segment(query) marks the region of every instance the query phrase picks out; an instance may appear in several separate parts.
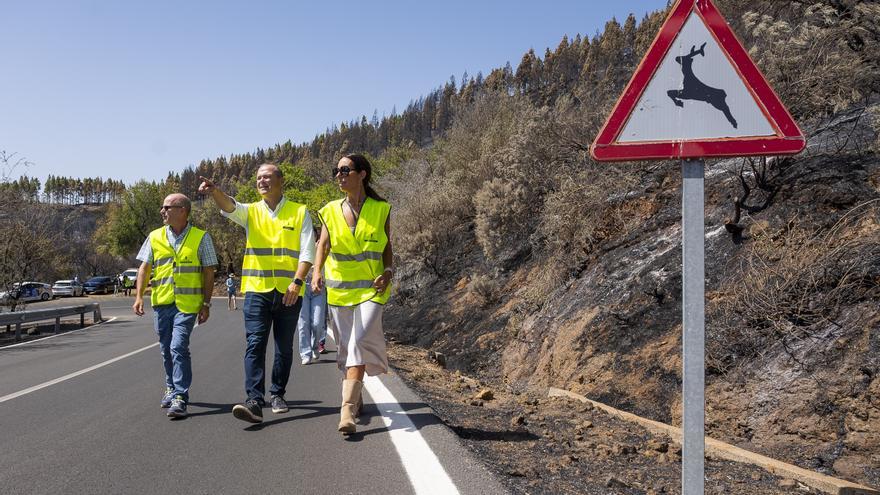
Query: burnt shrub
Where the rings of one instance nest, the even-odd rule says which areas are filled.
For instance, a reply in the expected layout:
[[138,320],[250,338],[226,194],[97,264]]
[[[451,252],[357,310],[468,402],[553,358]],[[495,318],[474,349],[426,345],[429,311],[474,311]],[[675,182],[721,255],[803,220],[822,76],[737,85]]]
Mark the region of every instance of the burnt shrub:
[[485,274],[479,274],[472,277],[467,287],[468,292],[477,302],[480,306],[484,308],[491,304],[497,302],[501,291],[501,286],[497,279]]
[[876,199],[851,209],[833,228],[823,231],[815,231],[805,228],[796,218],[780,229],[772,229],[766,223],[753,226],[753,239],[738,271],[722,284],[722,289],[709,307],[707,342],[707,364],[712,371],[725,372],[774,349],[780,349],[799,362],[814,349],[822,350],[822,343],[862,328],[864,318],[871,318],[870,314],[842,317],[847,309],[866,301],[875,301],[880,294],[880,220]]
[[474,195],[475,223],[475,235],[484,255],[489,262],[502,267],[507,267],[528,249],[529,225],[527,218],[529,207],[525,188],[518,184],[499,178],[495,178],[484,183],[482,188]]

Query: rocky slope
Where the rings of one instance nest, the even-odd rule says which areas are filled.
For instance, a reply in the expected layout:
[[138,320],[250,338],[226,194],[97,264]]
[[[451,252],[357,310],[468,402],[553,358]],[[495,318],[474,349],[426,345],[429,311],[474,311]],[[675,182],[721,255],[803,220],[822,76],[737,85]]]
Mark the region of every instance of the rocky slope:
[[[706,164],[707,433],[717,438],[810,469],[872,486],[880,486],[880,292],[880,159],[876,154],[877,105],[845,112],[809,132],[810,149],[797,157],[747,163],[735,158]],[[576,277],[537,302],[527,288],[544,266],[535,253],[508,272],[497,272],[498,294],[488,301],[467,289],[480,257],[473,245],[463,246],[454,274],[429,281],[405,278],[387,314],[387,328],[397,340],[445,353],[448,367],[474,375],[512,393],[539,393],[549,386],[561,387],[655,420],[679,425],[681,374],[681,323],[680,171],[677,163],[632,164],[645,169],[640,184],[623,197],[608,198],[616,214],[626,217],[625,225],[604,237]]]

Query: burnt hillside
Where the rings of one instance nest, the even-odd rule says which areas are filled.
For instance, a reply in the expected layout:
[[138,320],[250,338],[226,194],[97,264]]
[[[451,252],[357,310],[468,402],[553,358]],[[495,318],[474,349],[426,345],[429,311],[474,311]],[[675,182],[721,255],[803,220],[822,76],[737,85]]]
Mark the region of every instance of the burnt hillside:
[[[399,341],[444,353],[448,366],[515,392],[539,392],[550,386],[564,388],[653,419],[676,424],[680,416],[681,360],[681,176],[679,163],[597,164],[586,151],[634,65],[582,78],[568,94],[547,102],[512,94],[485,92],[457,112],[450,130],[427,151],[411,157],[379,182],[395,206],[395,250],[398,265],[396,295],[386,314],[388,331]],[[709,160],[706,170],[707,432],[715,437],[807,468],[873,486],[880,486],[880,304],[880,104],[880,47],[879,8],[864,2],[718,2],[719,6],[808,137],[808,150],[791,158]],[[616,39],[610,30],[594,46],[598,51],[645,47],[625,35]]]
[[[877,455],[880,444],[880,305],[880,160],[869,146],[877,140],[876,106],[840,114],[815,130],[808,150],[796,158],[748,161],[733,159],[709,163],[706,172],[707,376],[707,432],[715,437],[809,468],[876,486],[880,483]],[[641,166],[638,183],[621,195],[607,198],[592,250],[571,279],[536,298],[533,288],[543,279],[542,272],[562,269],[533,252],[507,268],[488,269],[477,239],[462,235],[445,277],[412,277],[400,287],[388,314],[387,328],[398,340],[445,353],[449,366],[495,381],[513,391],[561,387],[656,420],[679,424],[681,380],[681,182],[677,162]],[[749,187],[738,222],[732,223],[736,199],[743,196]]]

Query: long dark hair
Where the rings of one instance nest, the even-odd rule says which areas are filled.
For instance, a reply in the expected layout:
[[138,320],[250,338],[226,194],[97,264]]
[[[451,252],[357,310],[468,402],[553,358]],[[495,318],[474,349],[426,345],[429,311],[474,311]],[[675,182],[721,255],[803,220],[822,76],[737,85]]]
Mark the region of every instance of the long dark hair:
[[371,165],[367,158],[360,154],[350,154],[343,157],[352,161],[353,164],[356,171],[365,171],[366,175],[363,180],[363,184],[366,196],[378,201],[387,201],[376,193],[376,192],[369,184],[371,177]]

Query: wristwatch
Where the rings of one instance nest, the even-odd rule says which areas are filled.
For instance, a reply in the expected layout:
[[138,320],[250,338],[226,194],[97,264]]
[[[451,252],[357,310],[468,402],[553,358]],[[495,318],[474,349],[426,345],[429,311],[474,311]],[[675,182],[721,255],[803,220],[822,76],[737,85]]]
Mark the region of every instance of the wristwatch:
[[204,307],[209,308],[211,307],[211,302],[209,301],[204,301],[203,304]]
[[303,280],[298,278],[294,278],[293,283],[298,286],[302,286],[304,284]]

